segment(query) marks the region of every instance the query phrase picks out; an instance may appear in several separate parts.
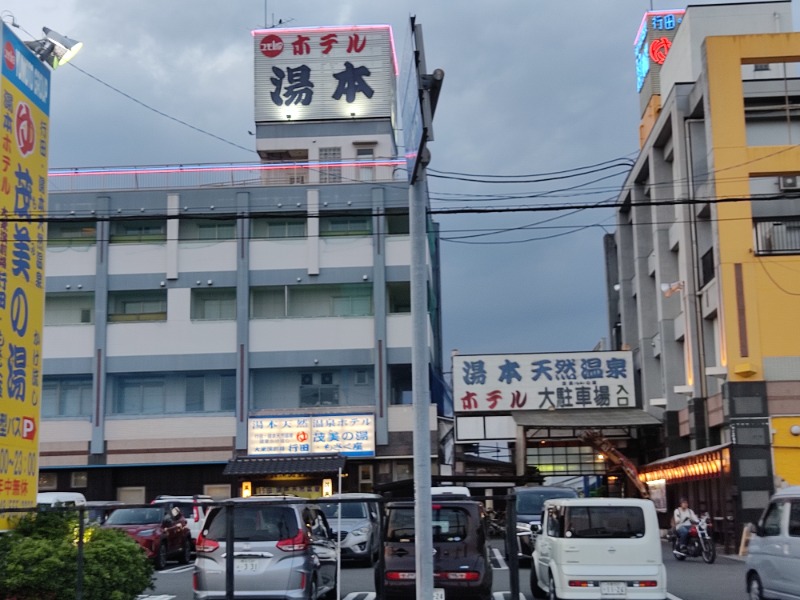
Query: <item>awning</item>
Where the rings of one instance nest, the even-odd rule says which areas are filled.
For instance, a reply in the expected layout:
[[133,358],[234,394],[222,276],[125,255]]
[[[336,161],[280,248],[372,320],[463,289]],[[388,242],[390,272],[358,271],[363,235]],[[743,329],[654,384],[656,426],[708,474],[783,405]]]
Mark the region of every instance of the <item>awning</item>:
[[728,443],[707,447],[671,456],[651,462],[640,468],[644,469],[659,468],[671,463],[683,461],[688,459],[692,459],[723,450],[723,449],[732,445]]
[[223,470],[223,475],[241,476],[266,475],[323,474],[337,473],[339,469],[344,469],[346,458],[338,454],[330,455],[253,456],[238,457],[230,461]]
[[652,415],[643,410],[634,408],[593,408],[588,409],[533,410],[523,411],[512,411],[512,415],[517,425],[528,427],[553,428],[619,428],[640,425],[661,425],[661,421]]

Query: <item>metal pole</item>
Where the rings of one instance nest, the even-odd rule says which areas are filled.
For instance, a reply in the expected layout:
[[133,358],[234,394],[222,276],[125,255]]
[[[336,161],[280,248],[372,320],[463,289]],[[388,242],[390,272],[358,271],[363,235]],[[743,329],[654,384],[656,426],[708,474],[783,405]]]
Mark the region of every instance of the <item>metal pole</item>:
[[433,597],[433,560],[431,478],[430,405],[428,370],[428,322],[427,289],[426,206],[427,190],[425,186],[425,169],[423,165],[416,183],[409,188],[409,211],[411,250],[411,282],[412,332],[412,393],[414,413],[414,433],[413,437],[416,547],[415,560],[417,598],[428,599]]
[[336,598],[341,599],[341,548],[340,546],[342,538],[342,496],[342,468],[338,467],[338,501],[339,503],[337,509],[337,534],[338,538],[337,543],[337,564],[336,587]]

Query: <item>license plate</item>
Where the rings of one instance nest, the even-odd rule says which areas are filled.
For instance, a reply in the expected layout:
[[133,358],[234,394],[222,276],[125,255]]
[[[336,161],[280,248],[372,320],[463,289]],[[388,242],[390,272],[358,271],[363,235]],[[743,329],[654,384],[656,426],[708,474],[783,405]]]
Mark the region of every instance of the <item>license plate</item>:
[[239,573],[250,572],[257,572],[258,562],[256,559],[243,559],[236,559],[234,564],[235,572]]
[[625,597],[627,589],[627,585],[623,582],[600,582],[600,591],[602,596]]
[[445,600],[445,590],[441,588],[434,588],[433,593],[432,600]]

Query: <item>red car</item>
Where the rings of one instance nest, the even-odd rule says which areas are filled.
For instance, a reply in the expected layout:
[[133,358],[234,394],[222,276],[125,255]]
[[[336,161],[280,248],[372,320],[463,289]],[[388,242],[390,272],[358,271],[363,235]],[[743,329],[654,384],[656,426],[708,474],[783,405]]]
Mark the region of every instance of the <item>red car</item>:
[[191,531],[179,508],[165,505],[153,505],[142,507],[125,507],[115,509],[102,525],[103,528],[112,528],[124,531],[136,541],[145,551],[149,559],[153,560],[155,568],[159,570],[164,568],[170,558],[175,558],[182,564],[190,563],[192,550]]

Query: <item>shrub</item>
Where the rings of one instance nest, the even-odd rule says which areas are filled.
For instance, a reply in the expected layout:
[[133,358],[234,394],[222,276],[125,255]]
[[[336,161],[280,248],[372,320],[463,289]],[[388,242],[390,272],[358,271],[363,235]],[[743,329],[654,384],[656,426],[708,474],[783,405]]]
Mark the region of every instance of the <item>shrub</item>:
[[[0,537],[0,600],[74,600],[76,596],[78,556],[78,518],[75,512],[46,511],[27,515],[20,519],[15,529]],[[83,600],[133,600],[147,589],[153,587],[153,567],[138,544],[123,532],[89,525],[84,531],[82,596]]]

